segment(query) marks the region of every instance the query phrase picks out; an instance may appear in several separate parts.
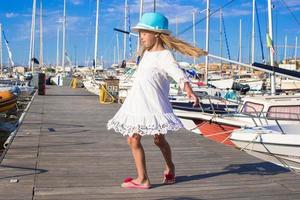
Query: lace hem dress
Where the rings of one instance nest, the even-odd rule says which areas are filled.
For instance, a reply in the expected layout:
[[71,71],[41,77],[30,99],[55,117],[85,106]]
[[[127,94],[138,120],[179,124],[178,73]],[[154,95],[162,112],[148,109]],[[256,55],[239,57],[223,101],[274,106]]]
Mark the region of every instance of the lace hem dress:
[[131,136],[134,134],[147,135],[166,134],[170,131],[175,131],[183,127],[182,123],[174,113],[168,98],[170,84],[169,77],[173,78],[183,90],[184,83],[189,81],[182,70],[179,67],[170,50],[163,50],[161,51],[156,51],[152,52],[146,51],[135,73],[135,79],[126,99],[121,107],[112,119],[108,121],[107,128],[112,129],[121,134]]

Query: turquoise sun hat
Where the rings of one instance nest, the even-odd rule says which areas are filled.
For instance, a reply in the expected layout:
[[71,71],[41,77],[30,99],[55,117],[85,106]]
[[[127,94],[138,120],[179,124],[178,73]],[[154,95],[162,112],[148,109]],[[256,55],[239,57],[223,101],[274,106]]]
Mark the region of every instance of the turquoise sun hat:
[[172,31],[168,30],[168,20],[163,14],[155,12],[148,12],[150,13],[145,13],[143,14],[141,19],[136,26],[132,28],[132,30],[137,32],[140,30],[147,30],[155,32],[163,33],[167,34],[171,34],[171,32]]

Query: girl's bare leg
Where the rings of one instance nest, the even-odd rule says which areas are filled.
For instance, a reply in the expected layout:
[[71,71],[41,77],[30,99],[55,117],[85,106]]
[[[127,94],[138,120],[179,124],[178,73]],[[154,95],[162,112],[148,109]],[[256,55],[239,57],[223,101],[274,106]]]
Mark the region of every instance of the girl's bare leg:
[[148,177],[146,168],[145,155],[143,147],[141,143],[141,136],[137,134],[135,134],[131,137],[128,137],[127,140],[132,152],[132,154],[134,158],[135,163],[137,172],[137,178],[132,181],[139,184],[150,185],[150,181]]
[[156,134],[154,137],[154,142],[160,149],[162,153],[166,163],[165,169],[164,173],[167,174],[175,174],[175,166],[172,160],[172,155],[170,146],[165,138],[165,136],[161,134]]

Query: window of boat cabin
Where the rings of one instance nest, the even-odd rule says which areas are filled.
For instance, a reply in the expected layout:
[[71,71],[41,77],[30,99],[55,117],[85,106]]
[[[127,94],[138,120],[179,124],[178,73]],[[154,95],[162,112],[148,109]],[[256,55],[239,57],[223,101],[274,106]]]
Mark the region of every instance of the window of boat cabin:
[[267,119],[273,119],[290,120],[300,120],[300,105],[294,105],[290,106],[286,105],[287,106],[271,106],[268,111],[267,114]]
[[245,102],[242,108],[241,112],[243,113],[250,114],[258,116],[260,116],[262,111],[263,111],[264,106],[265,105],[261,104],[250,102],[246,101],[248,102]]

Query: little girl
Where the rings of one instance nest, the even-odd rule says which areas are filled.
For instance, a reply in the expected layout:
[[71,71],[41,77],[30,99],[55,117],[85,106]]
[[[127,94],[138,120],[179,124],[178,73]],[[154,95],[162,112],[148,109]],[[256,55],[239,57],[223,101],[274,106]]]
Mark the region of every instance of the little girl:
[[163,180],[163,184],[171,184],[175,183],[175,167],[172,159],[170,146],[164,136],[169,131],[174,131],[183,127],[182,123],[174,114],[168,98],[169,92],[169,76],[173,78],[186,93],[188,98],[192,99],[195,105],[199,104],[199,100],[192,90],[188,80],[184,73],[179,67],[170,50],[176,50],[185,55],[196,57],[207,54],[203,51],[171,36],[168,27],[168,19],[163,15],[159,13],[145,13],[138,24],[132,29],[139,32],[140,40],[141,44],[144,48],[142,58],[138,66],[134,82],[132,87],[125,101],[122,106],[112,119],[108,123],[108,129],[113,129],[123,135],[128,137],[127,141],[131,149],[134,159],[137,172],[137,176],[135,179],[129,178],[125,179],[121,186],[125,188],[149,189],[151,186],[149,178],[147,174],[144,150],[141,141],[142,136],[151,134],[154,138],[154,143],[160,148],[166,163]]

